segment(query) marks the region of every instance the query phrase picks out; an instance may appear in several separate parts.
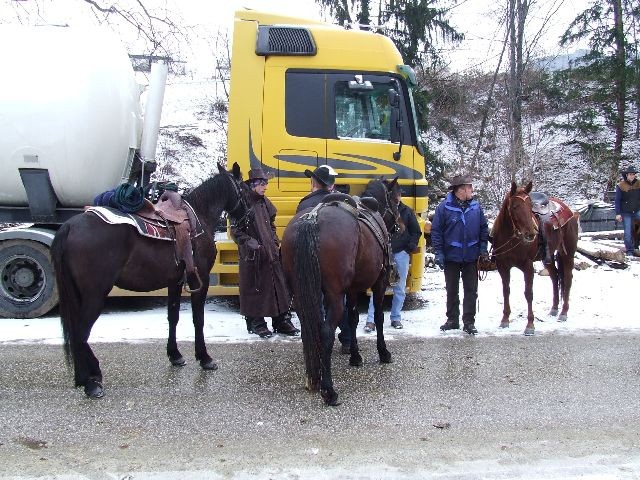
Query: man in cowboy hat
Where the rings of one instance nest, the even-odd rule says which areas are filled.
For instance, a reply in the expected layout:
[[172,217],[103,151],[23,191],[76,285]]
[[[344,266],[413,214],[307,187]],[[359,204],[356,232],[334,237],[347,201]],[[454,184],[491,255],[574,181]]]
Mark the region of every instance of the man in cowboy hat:
[[266,175],[260,167],[249,170],[249,177],[246,182],[251,189],[249,203],[253,213],[248,222],[231,225],[231,233],[234,240],[238,245],[240,286],[240,313],[245,316],[248,331],[264,338],[272,337],[272,333],[265,322],[265,316],[272,316],[272,327],[275,332],[290,336],[299,334],[299,330],[291,323],[289,311],[290,297],[280,259],[279,246],[280,242],[276,234],[275,221],[277,209],[265,195],[270,175]]
[[640,220],[640,182],[636,177],[637,169],[630,164],[621,170],[622,180],[616,185],[614,205],[615,203],[616,222],[622,222],[624,230],[624,244],[627,255],[634,255],[633,222],[634,219]]
[[431,238],[435,253],[435,263],[444,271],[447,296],[447,321],[439,328],[444,331],[459,328],[460,305],[459,296],[459,281],[462,276],[464,296],[462,318],[464,332],[474,335],[478,333],[475,324],[476,305],[478,285],[478,276],[477,261],[480,255],[487,255],[488,237],[488,223],[479,202],[473,198],[473,188],[471,176],[466,175],[456,175],[451,181],[448,196],[437,206],[431,228]]
[[335,184],[335,180],[338,175],[332,167],[328,165],[321,165],[313,171],[306,169],[304,174],[311,179],[311,193],[302,198],[297,208],[296,213],[308,208],[312,208],[319,204],[325,196],[331,193]]

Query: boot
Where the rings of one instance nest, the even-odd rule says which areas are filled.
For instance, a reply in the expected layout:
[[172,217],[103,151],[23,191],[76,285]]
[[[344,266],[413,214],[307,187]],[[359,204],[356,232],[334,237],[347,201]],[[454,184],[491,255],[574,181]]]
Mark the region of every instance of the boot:
[[262,338],[269,338],[272,336],[272,332],[268,328],[266,323],[263,317],[246,317],[247,323],[247,328],[249,333],[253,333],[258,335]]
[[456,321],[447,320],[444,324],[440,326],[440,330],[445,331],[454,329],[458,329],[460,328],[459,323],[460,322]]
[[463,330],[466,334],[467,333],[471,335],[475,335],[479,333],[475,327],[474,323],[468,323],[464,325]]
[[290,336],[295,336],[299,334],[300,330],[293,325],[291,321],[291,314],[288,312],[272,318],[272,325],[274,332]]

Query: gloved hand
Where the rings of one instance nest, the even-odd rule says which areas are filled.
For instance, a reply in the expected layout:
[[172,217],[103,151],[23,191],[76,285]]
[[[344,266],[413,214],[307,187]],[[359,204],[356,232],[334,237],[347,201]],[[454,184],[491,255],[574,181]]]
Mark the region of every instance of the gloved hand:
[[444,269],[444,254],[441,252],[437,252],[435,253],[434,262],[441,270]]
[[246,242],[246,246],[250,249],[253,250],[257,250],[260,248],[260,244],[259,243],[256,239],[252,238]]
[[481,242],[480,245],[480,254],[481,256],[488,255],[488,246],[486,242]]

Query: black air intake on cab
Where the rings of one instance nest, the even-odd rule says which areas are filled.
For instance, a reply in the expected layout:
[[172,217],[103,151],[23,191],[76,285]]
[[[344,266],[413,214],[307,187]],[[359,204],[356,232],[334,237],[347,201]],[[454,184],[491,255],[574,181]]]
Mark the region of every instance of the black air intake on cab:
[[304,28],[276,26],[259,26],[257,39],[256,54],[263,56],[269,55],[292,56],[312,56],[316,54],[317,50],[316,46],[310,31]]

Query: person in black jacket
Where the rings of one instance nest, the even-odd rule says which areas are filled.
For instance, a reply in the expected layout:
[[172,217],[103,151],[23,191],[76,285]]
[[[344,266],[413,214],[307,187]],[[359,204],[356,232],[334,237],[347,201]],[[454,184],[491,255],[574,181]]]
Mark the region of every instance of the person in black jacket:
[[297,208],[296,213],[309,208],[312,208],[321,203],[323,198],[332,192],[334,187],[337,174],[333,168],[328,165],[321,165],[313,171],[305,170],[305,175],[311,179],[311,193],[302,198]]
[[624,244],[627,255],[634,255],[634,243],[632,231],[634,218],[640,220],[640,181],[636,178],[637,170],[632,166],[628,166],[621,171],[622,179],[616,186],[615,195],[615,204],[616,222],[623,222],[624,234]]
[[[399,329],[403,328],[401,317],[401,312],[404,302],[406,294],[406,281],[408,274],[411,253],[416,249],[422,233],[414,212],[410,207],[402,203],[402,193],[401,186],[396,184],[392,192],[392,200],[396,202],[400,216],[405,228],[404,233],[391,236],[391,246],[395,264],[398,274],[398,282],[393,288],[393,294],[390,318],[392,327]],[[371,296],[368,310],[367,321],[364,328],[365,332],[369,333],[375,330],[374,315],[373,296]]]

